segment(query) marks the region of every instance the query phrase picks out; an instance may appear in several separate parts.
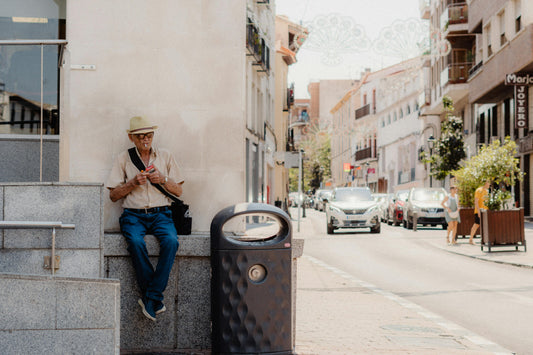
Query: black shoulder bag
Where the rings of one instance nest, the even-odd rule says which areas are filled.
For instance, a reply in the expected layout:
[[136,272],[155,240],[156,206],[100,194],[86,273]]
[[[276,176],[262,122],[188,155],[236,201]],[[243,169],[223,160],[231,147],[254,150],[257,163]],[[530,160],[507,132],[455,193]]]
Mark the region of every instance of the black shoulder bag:
[[[162,193],[168,197],[173,201],[170,207],[172,212],[173,219],[178,235],[190,235],[192,226],[192,218],[189,210],[189,206],[175,196],[171,194],[167,191],[159,184],[151,184],[156,188]],[[146,169],[144,164],[136,153],[135,148],[130,148],[128,151],[131,160],[134,165],[141,171]]]

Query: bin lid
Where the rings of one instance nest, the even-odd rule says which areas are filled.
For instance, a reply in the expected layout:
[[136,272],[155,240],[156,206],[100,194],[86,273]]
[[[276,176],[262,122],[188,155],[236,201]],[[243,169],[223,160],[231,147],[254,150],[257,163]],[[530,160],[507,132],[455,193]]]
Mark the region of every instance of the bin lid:
[[260,203],[240,203],[223,209],[216,214],[212,221],[210,229],[212,250],[273,249],[286,249],[291,248],[292,226],[289,216],[281,209],[272,205]]

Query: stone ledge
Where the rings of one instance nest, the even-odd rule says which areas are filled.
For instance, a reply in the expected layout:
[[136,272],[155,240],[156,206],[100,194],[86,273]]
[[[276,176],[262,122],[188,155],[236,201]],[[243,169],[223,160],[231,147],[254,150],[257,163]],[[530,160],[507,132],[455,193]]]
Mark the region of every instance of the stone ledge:
[[[205,234],[191,234],[193,235],[178,236],[180,244],[177,255],[180,256],[210,256],[210,236]],[[104,256],[129,256],[126,243],[121,233],[104,233]],[[156,238],[152,235],[147,235],[145,239],[146,241],[148,251],[150,256],[158,256],[159,250],[159,244]],[[303,253],[304,241],[303,239],[292,239],[292,254],[293,258],[297,258],[301,257]]]

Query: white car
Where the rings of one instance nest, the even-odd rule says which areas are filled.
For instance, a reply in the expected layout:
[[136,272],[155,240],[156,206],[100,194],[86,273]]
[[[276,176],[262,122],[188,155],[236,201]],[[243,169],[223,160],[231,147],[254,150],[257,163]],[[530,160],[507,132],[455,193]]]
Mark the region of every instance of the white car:
[[342,228],[370,228],[371,233],[380,233],[380,214],[379,203],[373,199],[371,192],[367,187],[343,187],[334,189],[326,207],[327,233],[333,235],[334,230]]
[[[442,229],[447,229],[447,226],[444,209],[441,204],[446,195],[446,191],[442,188],[411,188],[403,210],[403,226],[408,229],[413,229],[414,223],[433,226],[442,225]],[[415,213],[417,218],[415,219]]]

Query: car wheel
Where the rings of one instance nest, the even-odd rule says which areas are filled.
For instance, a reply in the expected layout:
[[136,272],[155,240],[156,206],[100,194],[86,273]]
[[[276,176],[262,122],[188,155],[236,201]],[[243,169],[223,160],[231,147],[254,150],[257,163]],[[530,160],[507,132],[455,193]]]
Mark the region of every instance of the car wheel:
[[442,229],[445,230],[447,229],[448,225],[449,224],[445,223],[443,224],[442,225]]
[[374,227],[372,227],[370,231],[372,232],[370,233],[380,233],[380,228],[381,224],[379,223]]
[[327,225],[327,234],[333,234],[334,232],[334,228],[329,222]]
[[387,219],[387,223],[388,225],[392,225],[394,223],[389,219]]

